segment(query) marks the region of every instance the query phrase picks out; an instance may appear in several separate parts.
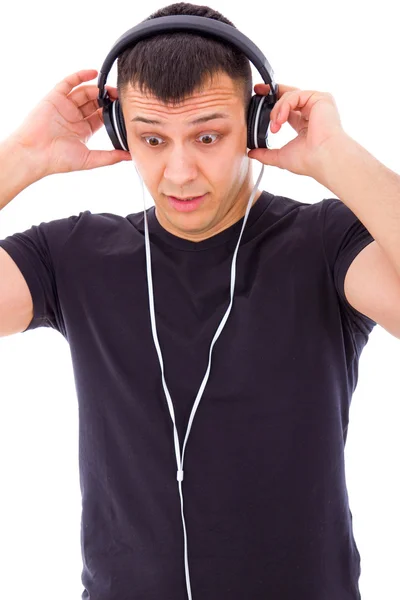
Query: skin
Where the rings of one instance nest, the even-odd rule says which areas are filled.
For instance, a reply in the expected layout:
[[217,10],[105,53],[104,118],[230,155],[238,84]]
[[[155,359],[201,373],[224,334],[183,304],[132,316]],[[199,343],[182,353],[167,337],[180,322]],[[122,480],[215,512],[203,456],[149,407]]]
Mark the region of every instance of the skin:
[[[249,198],[254,186],[251,160],[247,155],[247,129],[242,92],[225,72],[208,79],[204,89],[197,91],[178,106],[166,105],[150,94],[142,94],[137,87],[128,86],[121,97],[121,105],[126,127],[130,154],[154,201],[156,218],[162,227],[172,234],[194,242],[202,241],[219,233],[231,226],[244,216]],[[206,193],[206,197],[200,207],[194,211],[186,213],[178,211],[170,205],[167,196],[186,197],[202,195]],[[228,113],[230,119],[217,119],[189,127],[188,122],[200,116],[217,111]],[[137,115],[166,122],[162,126],[130,121]],[[258,189],[252,204],[257,201],[263,191]]]

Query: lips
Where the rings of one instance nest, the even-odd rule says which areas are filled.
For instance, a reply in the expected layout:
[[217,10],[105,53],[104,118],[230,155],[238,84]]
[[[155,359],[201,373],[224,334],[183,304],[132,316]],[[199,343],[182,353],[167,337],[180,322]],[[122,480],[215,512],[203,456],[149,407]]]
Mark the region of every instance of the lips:
[[207,193],[202,196],[193,197],[193,199],[189,200],[185,200],[179,199],[175,197],[168,196],[167,199],[171,207],[175,210],[182,213],[186,213],[196,211],[202,205],[204,201],[207,196]]
[[194,196],[182,198],[177,197],[173,196],[169,196],[175,200],[183,201],[192,200],[200,197],[203,195],[196,195]]

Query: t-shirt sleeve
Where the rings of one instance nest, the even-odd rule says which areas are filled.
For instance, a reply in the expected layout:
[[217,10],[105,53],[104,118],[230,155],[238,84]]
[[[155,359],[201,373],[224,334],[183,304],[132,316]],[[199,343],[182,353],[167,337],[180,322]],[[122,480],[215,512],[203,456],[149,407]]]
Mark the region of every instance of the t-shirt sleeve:
[[59,260],[64,246],[77,220],[82,213],[78,216],[71,216],[66,218],[40,223],[23,232],[19,232],[0,240],[0,245],[12,258],[20,270],[29,288],[32,297],[34,313],[33,318],[28,326],[22,333],[41,327],[50,327],[58,331],[65,336],[65,326],[58,291]]
[[354,259],[363,248],[375,240],[356,215],[340,200],[336,198],[323,199],[322,206],[322,232],[324,249],[336,290],[339,296],[341,305],[355,330],[368,335],[377,323],[356,309],[347,301],[344,290],[344,282],[347,271]]

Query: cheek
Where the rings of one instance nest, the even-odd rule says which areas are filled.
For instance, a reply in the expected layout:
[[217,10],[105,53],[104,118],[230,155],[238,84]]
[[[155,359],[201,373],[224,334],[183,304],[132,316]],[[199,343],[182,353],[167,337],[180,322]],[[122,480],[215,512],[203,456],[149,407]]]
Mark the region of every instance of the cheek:
[[224,179],[231,176],[231,174],[236,172],[238,168],[241,168],[243,158],[246,158],[238,148],[228,144],[224,146],[224,148],[215,153],[207,162],[208,169],[216,174],[217,177]]
[[248,169],[249,165],[249,158],[241,153],[231,154],[226,155],[222,155],[218,161],[214,161],[213,168],[216,178],[224,181],[229,180],[241,179]]
[[131,152],[132,160],[140,174],[146,185],[148,189],[153,188],[158,185],[159,180],[162,178],[162,173],[163,171],[159,164],[156,160],[150,160],[141,153],[136,149]]

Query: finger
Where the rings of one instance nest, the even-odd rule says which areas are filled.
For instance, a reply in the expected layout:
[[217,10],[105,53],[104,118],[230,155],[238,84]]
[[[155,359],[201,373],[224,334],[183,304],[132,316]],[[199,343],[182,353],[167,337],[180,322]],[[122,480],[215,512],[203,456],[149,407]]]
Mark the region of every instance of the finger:
[[109,86],[105,86],[108,91],[110,98],[114,100],[118,99],[119,95],[118,94],[118,89],[115,87]]
[[88,123],[91,129],[92,133],[92,135],[96,132],[104,125],[104,121],[102,113],[103,108],[99,108],[93,113],[88,117],[85,119]]
[[99,92],[99,88],[96,86],[80,86],[70,92],[67,96],[78,108],[90,101],[94,101],[97,96]]
[[[300,88],[288,86],[280,83],[275,85],[279,88],[278,89],[277,98],[280,99],[283,95],[285,93],[289,91],[293,91],[301,89]],[[270,84],[262,83],[257,83],[259,84],[255,84],[254,89],[256,93],[261,95],[269,93],[270,89]]]
[[[256,84],[255,83],[254,89],[255,93],[261,95],[266,95],[270,92],[270,88],[271,88],[270,84],[260,83]],[[280,96],[279,92],[279,88],[278,91],[277,98],[279,99]]]
[[[84,118],[91,116],[96,111],[99,109],[98,97],[99,89],[97,86],[82,86],[69,93],[68,98],[77,106]],[[116,100],[118,97],[117,89],[110,86],[105,86],[112,100]]]
[[[86,86],[81,86],[75,89],[68,94],[68,98],[72,100],[76,105],[79,108],[88,102],[97,100],[99,93],[99,87],[96,85],[88,85]],[[105,88],[108,92],[109,95],[112,100],[116,100],[118,97],[118,89],[111,86],[105,86]],[[95,109],[99,108],[98,103]]]
[[266,165],[277,167],[281,168],[279,159],[280,149],[270,149],[265,148],[261,149],[253,149],[248,152],[249,158],[256,159],[262,163]]
[[123,161],[127,161],[132,160],[130,153],[125,151],[119,150],[106,151],[102,150],[91,150],[85,168],[82,170],[87,170],[112,165]]
[[93,80],[97,75],[99,71],[92,69],[88,70],[82,70],[72,74],[68,76],[58,83],[54,88],[54,90],[65,95],[71,92],[73,88],[79,85],[83,82]]
[[280,96],[282,96],[284,93],[298,90],[301,88],[286,85],[284,84],[279,83]]
[[85,119],[86,123],[87,121],[92,131],[92,135],[96,132],[104,125],[103,110],[102,108],[98,108],[95,112]]
[[271,120],[282,125],[288,118],[291,112],[296,111],[301,114],[305,120],[309,120],[313,103],[308,101],[316,92],[305,90],[294,90],[294,91],[281,100],[276,103],[270,115]]
[[99,110],[98,102],[94,100],[92,100],[86,103],[78,107],[82,117],[86,119],[91,116]]

